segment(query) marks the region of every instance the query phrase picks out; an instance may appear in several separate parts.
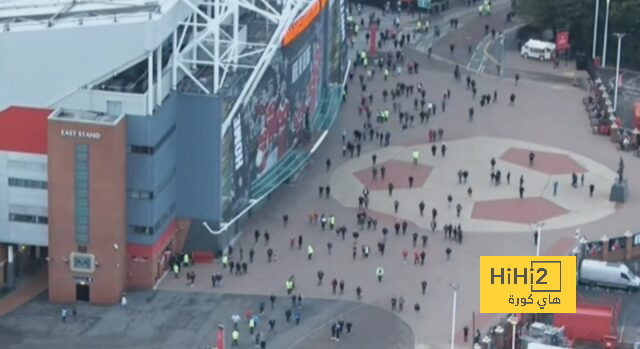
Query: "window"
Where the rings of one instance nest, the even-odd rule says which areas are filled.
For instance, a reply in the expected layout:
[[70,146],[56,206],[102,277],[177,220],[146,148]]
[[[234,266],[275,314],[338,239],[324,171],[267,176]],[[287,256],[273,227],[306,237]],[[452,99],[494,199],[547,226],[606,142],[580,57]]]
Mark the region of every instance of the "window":
[[154,195],[152,191],[148,191],[128,190],[128,194],[130,198],[137,199],[143,199],[148,200],[153,199]]
[[30,161],[27,161],[11,159],[7,161],[7,167],[10,169],[14,169],[26,171],[41,172],[47,172],[47,167],[46,163]]
[[8,179],[8,185],[12,187],[18,187],[34,189],[47,189],[48,186],[46,181],[43,181],[35,180],[10,177]]
[[148,146],[135,145],[131,145],[130,151],[133,153],[147,155],[152,155],[153,153],[153,148]]
[[128,191],[128,196],[133,199],[137,199],[152,200],[156,196],[160,194],[167,186],[175,176],[176,172],[176,167],[173,167],[165,178],[164,178],[155,191],[136,190],[130,189]]
[[9,214],[9,221],[14,222],[24,223],[41,224],[45,225],[48,224],[48,217],[44,216],[32,215],[28,214],[10,213]]
[[153,228],[144,226],[143,226],[134,225],[130,226],[134,234],[147,235],[152,235],[153,233]]
[[78,245],[88,245],[89,235],[89,163],[89,151],[88,144],[76,144],[75,151],[75,237]]
[[176,129],[176,125],[174,123],[167,131],[158,141],[154,146],[136,145],[130,145],[130,152],[133,153],[147,155],[152,155],[159,150],[162,145],[172,136]]

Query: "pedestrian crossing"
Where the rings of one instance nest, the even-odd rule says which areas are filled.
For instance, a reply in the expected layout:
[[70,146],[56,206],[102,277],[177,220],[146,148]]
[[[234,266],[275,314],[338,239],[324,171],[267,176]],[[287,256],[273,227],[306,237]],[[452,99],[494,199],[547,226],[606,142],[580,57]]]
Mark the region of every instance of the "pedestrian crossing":
[[[429,47],[431,47],[440,39],[452,31],[448,24],[447,27],[439,29],[441,33],[439,37],[436,37],[432,26],[428,33],[418,33],[412,41],[417,44],[412,45],[414,49],[426,53],[428,52]],[[464,27],[464,23],[459,23],[458,28],[459,29]]]

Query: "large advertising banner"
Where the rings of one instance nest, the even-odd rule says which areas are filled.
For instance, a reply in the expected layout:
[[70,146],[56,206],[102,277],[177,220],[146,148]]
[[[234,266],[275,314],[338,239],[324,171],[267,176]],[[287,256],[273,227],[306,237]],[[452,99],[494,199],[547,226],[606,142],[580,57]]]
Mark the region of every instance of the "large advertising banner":
[[[251,183],[264,176],[278,164],[285,154],[302,140],[305,130],[310,128],[319,103],[321,93],[322,65],[324,52],[322,42],[322,13],[325,9],[326,0],[317,0],[318,5],[308,12],[316,15],[302,17],[303,22],[296,22],[287,34],[281,48],[275,55],[253,93],[235,115],[229,128],[223,138],[223,210],[226,218],[238,212],[246,203],[250,194]],[[237,93],[230,93],[225,99],[230,106]]]
[[321,24],[318,16],[308,27],[293,40],[287,43],[272,61],[250,100],[241,112],[242,118],[248,125],[249,134],[245,143],[248,150],[249,176],[251,180],[262,177],[282,159],[286,153],[302,139],[304,128],[309,127],[318,105],[323,52],[321,41]]
[[344,64],[343,64],[346,41],[346,15],[345,0],[334,0],[330,1],[329,14],[330,12],[329,22],[330,26],[329,47],[329,65],[328,70],[329,81],[333,83],[341,83],[343,74],[342,68]]

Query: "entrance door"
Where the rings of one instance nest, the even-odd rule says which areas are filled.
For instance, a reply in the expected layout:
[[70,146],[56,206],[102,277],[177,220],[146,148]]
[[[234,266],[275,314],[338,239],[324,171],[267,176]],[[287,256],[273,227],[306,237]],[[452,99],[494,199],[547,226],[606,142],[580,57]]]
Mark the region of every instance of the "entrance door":
[[90,300],[90,290],[89,285],[83,284],[76,284],[76,301],[80,301],[89,302]]

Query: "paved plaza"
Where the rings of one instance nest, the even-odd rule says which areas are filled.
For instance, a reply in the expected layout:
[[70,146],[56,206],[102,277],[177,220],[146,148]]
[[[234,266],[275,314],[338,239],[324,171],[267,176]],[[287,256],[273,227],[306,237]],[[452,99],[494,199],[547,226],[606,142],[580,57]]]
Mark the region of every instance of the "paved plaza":
[[[420,74],[404,74],[385,83],[379,73],[368,85],[366,92],[374,95],[373,112],[382,107],[392,110],[392,100],[382,103],[382,89],[389,89],[399,81],[409,84],[423,83],[428,100],[438,106],[438,113],[423,125],[418,120],[404,132],[394,113],[387,124],[373,124],[382,132],[391,131],[390,147],[381,147],[378,142],[363,141],[361,157],[341,156],[342,131],[351,139],[353,129],[361,129],[366,118],[358,114],[361,92],[357,77],[363,71],[357,69],[339,120],[306,169],[291,183],[280,188],[243,226],[235,249],[255,249],[256,259],[245,276],[225,276],[227,282],[223,288],[213,290],[207,280],[212,272],[224,272],[220,265],[196,267],[198,275],[205,275],[196,282],[194,289],[213,292],[285,294],[284,282],[292,273],[296,278],[296,291],[310,298],[357,301],[355,287],[360,286],[363,292],[361,302],[390,310],[391,297],[405,297],[405,311],[396,313],[412,327],[416,340],[416,348],[443,348],[448,346],[451,321],[452,293],[449,283],[460,284],[456,330],[456,347],[462,347],[462,327],[471,326],[474,311],[476,327],[486,330],[501,314],[479,314],[477,259],[482,255],[535,255],[532,223],[541,220],[546,222],[541,242],[543,254],[564,255],[575,246],[574,232],[577,227],[590,239],[620,234],[635,226],[638,202],[633,193],[626,204],[616,206],[607,200],[620,156],[625,160],[627,176],[632,184],[639,167],[634,158],[616,152],[607,139],[592,134],[581,103],[585,92],[559,79],[547,82],[523,78],[516,87],[513,77],[471,74],[478,86],[478,94],[498,92],[498,101],[482,108],[463,83],[453,80],[453,66],[435,58],[431,60],[416,50],[407,53],[407,59],[420,63]],[[370,212],[379,222],[377,230],[362,230],[356,243],[350,233],[356,229],[357,197],[366,185],[370,185]],[[438,208],[440,226],[448,221],[461,225],[465,234],[462,244],[444,238],[439,227],[434,234],[427,228],[432,206]],[[313,211],[336,217],[337,226],[348,226],[345,242],[334,233],[309,223],[308,216]],[[378,155],[378,163],[388,162],[388,180],[398,181],[390,198],[384,183],[370,179],[373,153]],[[443,141],[448,145],[446,157],[431,155],[427,137],[428,129],[444,129]],[[428,236],[425,266],[411,264],[411,256],[422,247],[413,247],[411,234],[415,231]],[[491,186],[490,161],[493,156],[503,173],[511,172],[511,185]],[[458,184],[456,173],[460,169],[469,170],[474,197],[466,198],[466,186]],[[461,218],[456,219],[453,209],[447,209],[446,197],[449,193],[464,206]],[[166,278],[159,288],[175,290],[184,289],[184,279]],[[269,247],[261,240],[255,245],[253,233],[256,229],[270,232]],[[408,220],[408,234],[397,236],[393,232],[393,223]],[[569,185],[573,171],[585,175],[585,185],[574,188]],[[345,280],[345,294],[332,294],[330,280]],[[389,228],[384,256],[376,252],[376,243],[383,239],[382,227]],[[302,249],[289,249],[289,239],[303,235]],[[318,198],[318,186],[331,186],[331,198]],[[412,111],[413,96],[399,98],[404,110]],[[427,203],[426,219],[420,219],[417,204],[421,199]],[[442,96],[449,89],[452,95],[443,114],[440,107]],[[524,175],[525,199],[518,199],[519,175]],[[411,154],[414,148],[420,149],[419,165],[413,168]],[[371,247],[371,257],[362,259],[360,249],[363,244]],[[382,283],[377,282],[374,271],[381,265],[385,271]],[[267,264],[267,248],[272,248],[278,260]],[[528,165],[528,151],[537,153],[535,165]],[[376,325],[376,319],[364,319],[359,328]],[[325,272],[323,285],[317,286],[317,270]],[[517,94],[516,106],[508,106],[510,93]],[[409,190],[406,178],[414,172],[414,187]],[[307,244],[316,250],[312,260],[307,259]],[[475,121],[468,122],[469,107],[475,108]],[[403,263],[401,250],[409,250],[409,263]],[[426,295],[421,294],[420,281],[428,280]],[[397,215],[393,210],[393,202],[396,198],[401,206]],[[552,195],[552,183],[559,181],[557,196]],[[281,216],[289,215],[289,225],[283,226]],[[451,259],[447,261],[445,251],[448,246],[452,249]],[[590,199],[587,187],[595,185],[594,195]],[[352,259],[353,245],[357,243],[357,259]],[[418,315],[412,309],[416,302],[422,307]],[[327,157],[333,162],[328,172],[325,167]],[[331,256],[327,250],[327,242],[332,244]],[[320,344],[308,348],[325,348]],[[445,36],[440,44],[447,45]]]
[[[301,342],[318,343],[316,347],[331,348],[327,345],[328,331],[323,324],[338,317],[354,323],[352,334],[343,336],[342,344],[363,343],[369,348],[385,349],[390,348],[406,349],[413,348],[414,341],[409,326],[397,317],[384,310],[348,301],[304,300],[302,308],[303,318],[299,325],[285,323],[283,313],[290,305],[289,298],[277,298],[272,310],[266,297],[252,296],[223,295],[193,292],[145,291],[128,294],[130,305],[126,307],[106,307],[78,304],[76,316],[69,315],[65,323],[60,318],[61,306],[48,303],[45,293],[17,310],[0,318],[1,347],[7,349],[22,348],[135,348],[211,348],[215,341],[215,329],[218,324],[224,325],[228,335],[233,327],[231,317],[236,313],[244,318],[246,309],[258,310],[260,302],[266,302],[265,314],[260,316],[262,320],[255,329],[269,342],[268,348],[304,348]],[[241,334],[238,349],[254,348],[254,336],[248,333],[247,325],[243,322],[239,327]],[[370,317],[378,319],[380,325],[372,332],[364,328],[359,328],[358,322]],[[267,320],[276,319],[274,331],[270,331]]]
[[[472,232],[530,232],[533,224],[544,220],[548,230],[588,223],[605,217],[615,211],[615,204],[608,201],[610,186],[615,178],[615,172],[583,156],[536,144],[513,140],[482,137],[473,137],[446,142],[448,155],[442,156],[439,148],[444,142],[438,143],[436,156],[432,156],[430,148],[434,144],[417,144],[404,147],[392,146],[365,154],[358,158],[348,161],[332,172],[329,182],[331,187],[337,189],[334,198],[346,207],[357,208],[362,189],[366,187],[371,191],[369,209],[374,216],[378,213],[414,223],[421,230],[430,230],[431,212],[434,207],[438,213],[437,221],[458,223]],[[493,184],[490,177],[492,157],[496,160],[495,171],[500,170],[504,176],[500,185]],[[376,170],[383,167],[387,170],[384,180],[378,175],[373,180],[371,157],[375,153],[377,161]],[[586,186],[575,188],[571,186],[571,173],[585,176]],[[457,171],[466,170],[470,173],[466,184],[459,182]],[[416,167],[412,163],[412,153],[416,149],[422,154]],[[523,200],[519,198],[519,179],[522,175],[525,189]],[[590,199],[587,187],[593,183],[598,190]],[[421,201],[426,203],[426,213],[422,218],[418,208]],[[529,152],[536,154],[534,164],[529,166]],[[397,199],[402,204],[394,215],[394,203]],[[388,194],[388,183],[394,184],[393,196]],[[414,177],[413,187],[409,189],[408,176]],[[457,218],[456,205],[462,205],[461,215]],[[553,184],[558,181],[557,193],[553,195]],[[450,208],[447,200],[449,194],[453,199]],[[466,191],[471,187],[473,192],[470,197]],[[505,178],[508,173],[511,179],[509,184]]]
[[[241,249],[246,261],[251,249],[256,253],[246,275],[234,276],[219,263],[190,267],[197,275],[194,286],[187,286],[183,272],[178,279],[168,274],[159,285],[157,294],[140,293],[130,297],[130,310],[97,308],[80,314],[81,324],[59,325],[58,308],[45,305],[42,299],[0,319],[0,331],[8,330],[13,348],[37,347],[47,336],[62,335],[59,343],[99,344],[110,339],[125,347],[204,347],[214,338],[213,325],[228,322],[231,314],[252,308],[272,294],[278,295],[280,303],[288,303],[284,282],[293,274],[296,281],[295,293],[305,298],[302,326],[289,326],[270,336],[268,348],[288,349],[361,348],[449,348],[452,317],[452,283],[460,285],[455,326],[456,348],[468,348],[461,337],[464,326],[485,330],[504,314],[479,314],[479,257],[483,255],[535,255],[533,225],[545,221],[540,250],[547,255],[566,255],[576,244],[574,233],[578,227],[589,240],[619,235],[637,226],[640,203],[633,191],[640,165],[630,154],[618,153],[606,137],[593,135],[581,101],[587,93],[562,79],[566,72],[549,72],[559,79],[528,78],[525,74],[516,86],[512,75],[480,74],[465,71],[466,40],[476,42],[482,38],[484,24],[503,23],[506,7],[489,18],[467,15],[454,36],[462,55],[447,59],[448,35],[434,41],[434,56],[431,60],[419,49],[405,47],[406,60],[420,64],[419,74],[401,73],[385,82],[379,70],[367,85],[366,95],[373,94],[372,113],[385,108],[393,112],[388,123],[372,123],[378,132],[390,132],[390,145],[384,148],[376,141],[363,140],[361,156],[342,156],[343,132],[351,142],[354,129],[362,130],[367,117],[357,112],[363,94],[358,80],[363,68],[357,68],[338,120],[306,168],[294,180],[278,189],[241,225],[231,260],[236,260]],[[382,90],[395,88],[397,82],[425,86],[427,101],[436,104],[438,112],[422,125],[418,117],[404,132],[389,98],[383,103]],[[626,203],[617,206],[607,200],[620,157],[624,159],[632,193]],[[357,228],[358,197],[366,186],[370,190],[368,214],[378,221],[377,229]],[[340,342],[330,341],[330,326],[343,316],[354,322],[354,333]],[[345,238],[308,220],[312,212],[335,216],[337,226],[347,226]],[[462,243],[443,237],[442,226],[447,223],[460,224],[465,234]],[[39,323],[37,335],[27,340],[18,329],[26,323]],[[419,94],[396,98],[406,112],[417,114],[412,105]],[[427,133],[442,128],[444,138],[435,142],[437,153],[433,157]],[[377,166],[386,165],[386,178],[372,178],[372,154],[377,155]],[[501,185],[491,184],[491,158],[503,175]],[[455,82],[450,61],[461,63],[463,81]],[[468,75],[477,82],[478,95],[475,99],[463,80]],[[480,107],[479,96],[496,92],[498,101]],[[404,311],[391,311],[391,297],[404,298]],[[412,232],[428,236],[427,246],[413,245]],[[407,234],[395,235],[393,224],[407,220]],[[223,286],[212,288],[210,274],[223,273]],[[571,173],[584,174],[584,185],[571,186]],[[331,280],[344,281],[344,293],[332,292]],[[383,238],[382,229],[387,227],[384,256],[375,247]],[[457,171],[466,170],[470,174],[466,184],[458,183]],[[425,264],[413,264],[413,255],[425,251]],[[436,232],[431,232],[432,208],[438,211]],[[328,198],[318,196],[319,186],[332,188]],[[403,27],[412,28],[415,18],[402,16]],[[440,103],[446,91],[452,93],[443,113]],[[360,249],[365,245],[371,247],[371,255],[364,259]],[[48,322],[30,313],[36,310],[48,314]],[[135,343],[138,332],[153,345]],[[363,29],[354,48],[365,47]],[[411,162],[414,148],[420,152],[417,166]],[[519,198],[519,176],[523,176],[524,196]],[[113,338],[114,329],[122,329],[124,333],[116,342]],[[390,26],[394,17],[385,15],[382,27]],[[381,283],[376,277],[377,267],[385,269]],[[425,201],[425,216],[420,216],[418,202]],[[283,307],[273,317],[284,323]],[[517,69],[517,57],[510,57],[510,69]],[[393,43],[387,43],[380,52],[392,52]],[[469,122],[468,109],[475,108],[474,122]],[[274,251],[274,261],[268,262],[267,249]],[[322,284],[317,281],[317,271],[325,272]],[[421,281],[429,282],[425,294],[421,292]],[[517,96],[514,106],[508,104],[511,93]],[[534,164],[529,164],[529,152],[536,153]],[[447,144],[446,156],[441,156],[441,144]],[[395,183],[391,197],[388,192],[388,182]],[[580,72],[570,72],[573,80],[581,78]],[[458,218],[455,208],[459,202],[463,208]],[[308,245],[314,248],[313,258],[308,258]],[[408,262],[403,261],[402,250],[408,251]],[[267,245],[264,239],[265,230],[271,235]],[[240,333],[248,341],[246,325]],[[399,212],[394,212],[394,200],[399,202]],[[588,189],[593,183],[595,191],[591,198]],[[558,182],[557,194],[553,195],[553,183]],[[282,218],[286,213],[290,219],[284,226]],[[361,300],[356,295],[357,286],[362,290]],[[326,170],[326,159],[331,159],[331,168]],[[243,342],[241,348],[253,347],[249,342]],[[408,183],[408,176],[415,178],[411,188]],[[261,234],[256,244],[254,236],[256,230]],[[446,196],[453,196],[450,208]],[[453,250],[449,259],[445,249]],[[360,231],[357,240],[351,234]]]

